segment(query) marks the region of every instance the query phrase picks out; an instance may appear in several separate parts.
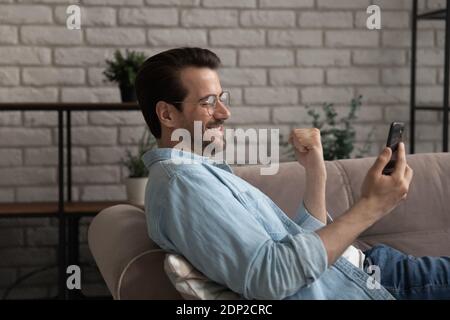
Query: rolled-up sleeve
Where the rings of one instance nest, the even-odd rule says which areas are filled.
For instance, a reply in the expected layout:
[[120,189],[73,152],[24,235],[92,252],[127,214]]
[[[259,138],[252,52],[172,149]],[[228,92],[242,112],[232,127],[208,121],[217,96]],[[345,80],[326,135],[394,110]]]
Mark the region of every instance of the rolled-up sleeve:
[[292,295],[302,288],[317,280],[327,268],[327,254],[322,241],[318,235],[314,232],[307,232],[294,235],[289,235],[279,242],[275,242],[271,241],[262,246],[254,258],[248,272],[244,294],[246,298],[263,299],[282,299]]
[[255,213],[250,210],[222,183],[207,182],[204,175],[197,173],[186,176],[179,175],[172,179],[168,185],[167,196],[159,227],[159,236],[167,245],[183,255],[200,271],[210,279],[227,287],[248,299],[282,299],[295,293],[301,288],[318,279],[327,267],[327,254],[321,239],[315,232],[306,231],[287,236],[280,241],[273,240],[256,217]]
[[[293,221],[301,227],[306,230],[313,231],[317,230],[325,226],[323,222],[316,218],[307,210],[305,206],[304,201],[302,201],[293,220]],[[331,216],[327,210],[327,217],[328,223],[333,221],[332,217]]]

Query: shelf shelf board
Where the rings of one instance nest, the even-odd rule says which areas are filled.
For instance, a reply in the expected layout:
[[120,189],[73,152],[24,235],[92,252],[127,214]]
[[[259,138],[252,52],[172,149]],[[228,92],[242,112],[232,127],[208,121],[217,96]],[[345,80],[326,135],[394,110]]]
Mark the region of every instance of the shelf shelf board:
[[446,10],[444,9],[437,9],[439,10],[435,10],[418,14],[417,17],[417,19],[422,20],[445,20],[446,18]]
[[44,111],[109,111],[140,111],[139,105],[133,102],[127,103],[56,103],[33,103],[27,102],[25,103],[0,103],[0,111],[31,111],[35,110]]
[[[58,202],[33,202],[31,203],[0,203],[0,217],[58,217]],[[104,201],[102,202],[67,202],[64,206],[64,210],[66,217],[70,217],[71,215],[86,216],[92,216],[97,214],[102,210],[108,207],[120,204],[129,204],[125,201],[120,202],[116,201]]]
[[447,16],[446,11],[445,9],[437,9],[439,10],[434,10],[432,11],[420,13],[417,15],[417,19],[420,20],[445,20],[446,16]]
[[414,108],[415,110],[424,111],[444,111],[444,108],[441,106],[426,106],[420,105],[422,106],[415,106]]

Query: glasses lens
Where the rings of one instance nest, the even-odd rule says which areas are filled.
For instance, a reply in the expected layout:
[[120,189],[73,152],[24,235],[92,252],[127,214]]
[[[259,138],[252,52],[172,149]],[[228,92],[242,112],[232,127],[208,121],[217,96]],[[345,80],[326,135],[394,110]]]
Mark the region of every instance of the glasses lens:
[[[213,114],[217,106],[217,104],[218,100],[216,96],[211,95],[202,102],[202,105],[208,109],[208,113],[211,115]],[[227,107],[229,107],[230,103],[230,96],[229,92],[224,92],[220,95],[219,99],[221,103]]]
[[214,112],[215,107],[217,102],[217,98],[214,96],[212,95],[208,97],[202,102],[202,106],[207,108],[209,115],[212,115]]
[[220,101],[226,106],[229,107],[230,105],[230,93],[226,91],[225,92],[224,91],[220,97]]
[[205,104],[209,104],[207,105],[214,107],[216,103],[216,97],[214,96],[210,96],[205,100]]

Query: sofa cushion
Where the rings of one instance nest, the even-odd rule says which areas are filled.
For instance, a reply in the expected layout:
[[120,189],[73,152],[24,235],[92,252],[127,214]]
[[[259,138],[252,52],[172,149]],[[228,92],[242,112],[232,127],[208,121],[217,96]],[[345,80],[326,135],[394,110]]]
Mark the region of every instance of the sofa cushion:
[[221,300],[240,299],[240,296],[236,293],[221,285],[209,279],[196,269],[182,256],[175,254],[166,254],[164,265],[164,269],[171,282],[183,298],[189,300]]

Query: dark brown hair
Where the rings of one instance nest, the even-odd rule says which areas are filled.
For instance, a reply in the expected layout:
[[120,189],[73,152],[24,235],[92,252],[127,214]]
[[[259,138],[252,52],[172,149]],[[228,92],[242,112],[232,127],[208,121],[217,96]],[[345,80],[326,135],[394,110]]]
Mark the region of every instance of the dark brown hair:
[[220,60],[218,56],[210,50],[206,49],[191,47],[173,49],[159,53],[147,59],[140,68],[137,75],[135,83],[136,92],[138,101],[145,120],[150,129],[151,133],[157,138],[161,138],[161,126],[156,111],[156,102],[163,101],[174,104],[177,109],[181,111],[181,105],[173,102],[176,101],[182,101],[188,93],[180,81],[180,72],[183,68],[190,67],[206,67],[215,70],[220,66]]

